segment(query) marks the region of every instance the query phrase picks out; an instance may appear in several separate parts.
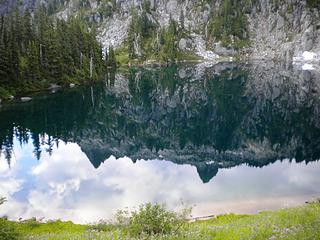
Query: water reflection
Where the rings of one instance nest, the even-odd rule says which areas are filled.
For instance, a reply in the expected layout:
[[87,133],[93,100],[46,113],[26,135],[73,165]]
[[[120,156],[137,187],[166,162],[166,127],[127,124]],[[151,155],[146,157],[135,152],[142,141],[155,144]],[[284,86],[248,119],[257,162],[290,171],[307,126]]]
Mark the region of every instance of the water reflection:
[[[318,161],[320,153],[320,90],[319,75],[315,72],[300,71],[274,64],[253,64],[249,65],[222,63],[209,67],[202,65],[187,65],[162,68],[130,68],[108,76],[105,82],[60,92],[50,96],[39,96],[29,103],[4,105],[0,110],[0,147],[2,153],[0,163],[0,194],[11,197],[6,214],[13,217],[39,217],[71,219],[78,222],[93,221],[110,215],[100,209],[113,210],[148,201],[166,202],[172,207],[178,206],[181,200],[199,204],[198,210],[225,208],[232,209],[232,204],[250,201],[272,198],[282,199],[282,203],[290,201],[300,202],[319,193],[316,188],[320,180],[317,176],[319,169]],[[52,209],[46,214],[48,202],[52,202]],[[293,159],[304,164],[289,163]],[[258,206],[247,209],[259,209],[263,204]],[[260,169],[250,167],[267,167]]]
[[8,197],[8,203],[0,208],[0,215],[7,215],[12,219],[36,217],[40,219],[55,219],[70,220],[80,223],[94,222],[100,219],[107,219],[113,217],[116,209],[132,208],[146,202],[158,202],[165,203],[172,209],[178,209],[183,206],[194,206],[194,216],[231,212],[255,212],[261,210],[301,204],[306,200],[319,196],[319,188],[320,180],[319,175],[320,165],[316,163],[294,163],[290,164],[287,160],[262,168],[254,168],[243,165],[230,169],[221,169],[213,181],[204,185],[198,177],[194,167],[187,165],[177,165],[164,160],[139,161],[135,164],[128,158],[120,158],[110,157],[97,169],[93,168],[85,155],[77,144],[71,143],[66,144],[61,143],[60,148],[53,147],[52,156],[45,152],[39,162],[30,158],[32,148],[27,149],[15,148],[15,158],[9,171],[8,166],[2,161],[0,167],[0,195]]

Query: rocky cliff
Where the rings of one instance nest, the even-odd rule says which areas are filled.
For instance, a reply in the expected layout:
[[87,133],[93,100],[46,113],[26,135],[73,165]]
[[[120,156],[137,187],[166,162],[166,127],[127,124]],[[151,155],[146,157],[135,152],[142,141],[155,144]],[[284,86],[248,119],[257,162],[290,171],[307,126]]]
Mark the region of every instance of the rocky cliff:
[[[247,14],[248,23],[248,32],[250,43],[245,53],[256,59],[278,59],[290,61],[295,60],[319,61],[320,55],[320,19],[319,10],[308,6],[306,1],[296,0],[288,0],[281,3],[275,3],[278,1],[262,0],[258,0],[251,4]],[[221,42],[206,42],[207,36],[207,28],[210,21],[210,16],[217,12],[223,1],[179,1],[173,0],[167,1],[159,0],[155,0],[150,2],[153,10],[151,19],[159,23],[160,27],[165,27],[168,23],[170,16],[177,21],[184,15],[184,22],[185,28],[190,29],[190,35],[177,43],[178,47],[183,50],[187,48],[192,50],[200,56],[207,59],[214,58],[215,54],[220,55],[234,55],[238,53],[231,48],[222,46]],[[142,1],[132,0],[123,1],[117,1],[117,11],[110,17],[106,19],[98,18],[101,22],[99,39],[106,46],[112,45],[119,47],[125,41],[130,21],[130,9],[133,7],[140,9]]]
[[[251,44],[252,56],[255,58],[273,58],[278,59],[293,60],[297,61],[302,60],[319,60],[320,52],[320,25],[319,10],[316,8],[312,8],[308,7],[307,2],[299,0],[293,0],[283,1],[277,7],[272,1],[264,0],[259,0],[257,4],[253,8],[251,13],[249,16],[249,23]],[[317,54],[306,53],[306,51],[315,53]]]
[[[148,19],[156,24],[157,28],[163,28],[168,25],[170,17],[179,23],[183,17],[184,28],[188,30],[188,35],[176,41],[176,47],[183,51],[192,51],[204,59],[213,60],[220,56],[235,56],[250,57],[256,59],[278,59],[297,62],[301,61],[320,62],[320,25],[319,0],[288,0],[284,1],[268,0],[243,0],[239,1],[225,0],[146,0],[150,2],[151,11],[148,15]],[[41,3],[46,5],[54,15],[60,18],[67,18],[74,15],[82,14],[90,22],[95,23],[99,31],[98,39],[106,47],[113,46],[118,48],[123,45],[128,36],[128,30],[134,8],[138,13],[142,11],[143,0],[25,0],[21,2],[22,8],[33,8]],[[229,36],[231,41],[226,43],[214,37],[210,39],[210,28],[219,14],[223,16],[232,14],[237,15],[242,14],[245,24],[240,27],[247,39],[247,44],[240,47],[234,45],[237,40],[236,34]],[[14,1],[4,0],[0,7],[0,11],[4,12],[13,6]],[[224,13],[224,8],[229,3],[238,10]]]

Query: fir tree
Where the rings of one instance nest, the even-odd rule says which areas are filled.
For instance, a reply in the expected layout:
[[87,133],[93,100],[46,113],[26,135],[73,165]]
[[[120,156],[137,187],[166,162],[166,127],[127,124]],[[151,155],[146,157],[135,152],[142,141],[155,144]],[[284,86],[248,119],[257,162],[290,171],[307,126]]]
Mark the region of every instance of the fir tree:
[[114,68],[116,67],[116,60],[114,50],[112,46],[110,46],[108,52],[108,60],[107,65]]
[[[102,53],[102,48],[96,39],[96,30],[93,28],[89,29],[88,25],[79,17],[70,19],[67,21],[54,19],[53,17],[48,16],[47,11],[44,6],[40,6],[38,10],[32,16],[28,10],[24,11],[21,16],[17,8],[11,13],[0,18],[0,87],[4,89],[13,89],[17,92],[33,88],[42,88],[51,83],[59,83],[63,84],[73,81],[86,81],[90,77],[95,80],[102,75],[105,68]],[[112,57],[110,64],[114,67],[116,63],[113,49],[110,49]]]

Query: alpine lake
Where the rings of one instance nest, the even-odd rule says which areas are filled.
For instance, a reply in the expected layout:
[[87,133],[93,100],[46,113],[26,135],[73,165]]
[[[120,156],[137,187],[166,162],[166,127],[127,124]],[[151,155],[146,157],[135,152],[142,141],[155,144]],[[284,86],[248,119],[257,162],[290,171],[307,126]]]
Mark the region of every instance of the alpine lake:
[[226,62],[215,64],[206,63],[173,65],[168,67],[128,67],[106,74],[104,81],[88,85],[60,90],[54,93],[44,93],[33,96],[30,102],[13,102],[2,105],[0,109],[0,197],[7,198],[7,204],[0,206],[0,215],[4,215],[13,220],[35,218],[42,220],[68,220],[78,223],[92,223],[104,219],[111,219],[117,210],[131,209],[147,202],[164,204],[173,211],[192,206],[192,217],[229,213],[251,213],[299,205],[320,197],[320,73],[312,70],[302,70],[301,66],[273,62],[243,63]]

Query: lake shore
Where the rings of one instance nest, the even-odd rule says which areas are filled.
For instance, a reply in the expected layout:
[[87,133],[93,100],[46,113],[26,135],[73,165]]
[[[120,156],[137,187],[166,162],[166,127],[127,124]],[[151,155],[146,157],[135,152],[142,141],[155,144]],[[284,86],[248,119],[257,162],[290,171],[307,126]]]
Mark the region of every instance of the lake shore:
[[[14,93],[10,90],[4,88],[0,86],[0,103],[20,102],[24,102],[31,101],[33,97],[39,94],[53,94],[58,91],[85,85],[89,85],[101,81],[106,78],[101,76],[100,80],[96,81],[89,80],[82,82],[73,82],[61,84],[55,83],[48,84],[41,86],[29,86],[34,89],[22,90],[17,91],[19,92]],[[111,72],[122,71],[125,69],[133,67],[165,67],[170,66],[176,64],[193,64],[195,65],[200,64],[207,63],[211,65],[226,62],[239,61],[235,58],[224,58],[222,57],[217,59],[212,60],[208,60],[204,59],[182,60],[174,62],[162,62],[155,60],[149,59],[145,61],[134,61],[126,63],[122,63],[118,62],[117,69],[108,68]],[[106,71],[106,75],[109,73]]]
[[56,221],[41,223],[34,220],[15,222],[1,220],[0,224],[5,223],[17,231],[23,239],[214,239],[297,239],[319,239],[320,235],[320,230],[318,226],[320,219],[320,202],[315,202],[294,208],[283,209],[276,211],[267,211],[252,215],[238,215],[234,214],[222,215],[206,220],[199,220],[191,222],[185,222],[178,231],[175,231],[169,234],[146,235],[137,237],[131,237],[124,225],[104,223],[102,222],[92,225],[80,225],[69,222]]

